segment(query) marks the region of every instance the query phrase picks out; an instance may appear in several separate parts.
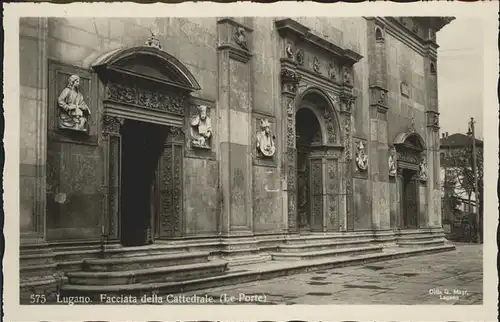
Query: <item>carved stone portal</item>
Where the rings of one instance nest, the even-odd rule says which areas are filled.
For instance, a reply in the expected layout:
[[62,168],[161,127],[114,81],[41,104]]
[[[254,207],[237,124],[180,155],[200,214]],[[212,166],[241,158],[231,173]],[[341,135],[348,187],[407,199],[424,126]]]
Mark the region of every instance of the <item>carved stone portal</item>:
[[367,170],[368,162],[368,156],[365,150],[365,146],[362,141],[358,141],[356,144],[357,151],[356,152],[356,165],[359,171],[365,171]]
[[263,119],[265,120],[261,120],[260,126],[261,130],[257,135],[257,150],[258,154],[262,157],[272,157],[275,153],[276,149],[275,144],[275,136],[271,134],[270,123],[267,119]]
[[89,108],[85,102],[82,94],[80,91],[80,77],[77,75],[71,75],[68,80],[68,84],[59,95],[57,102],[59,109],[59,118],[58,123],[60,128],[84,132],[88,132],[88,119],[91,113]]
[[204,105],[197,106],[197,113],[192,117],[190,122],[191,130],[191,140],[190,140],[192,148],[211,149],[212,128],[211,123],[211,119],[209,115],[208,107]]

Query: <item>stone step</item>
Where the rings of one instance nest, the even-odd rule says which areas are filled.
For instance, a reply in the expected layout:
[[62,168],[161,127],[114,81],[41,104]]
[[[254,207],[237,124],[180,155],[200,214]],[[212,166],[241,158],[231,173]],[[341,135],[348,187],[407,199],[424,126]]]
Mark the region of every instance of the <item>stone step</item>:
[[170,282],[218,275],[224,273],[227,267],[227,262],[220,260],[218,261],[212,261],[204,263],[200,263],[162,267],[157,267],[119,271],[95,272],[70,272],[66,274],[69,285],[95,285],[99,286],[106,285],[122,285],[140,283]]
[[49,264],[54,262],[54,254],[49,252],[42,252],[44,253],[28,254],[24,254],[20,255],[20,265],[24,267],[42,264]]
[[207,262],[209,254],[208,252],[189,252],[185,253],[178,253],[158,255],[145,255],[134,257],[113,258],[97,259],[89,259],[83,261],[83,270],[91,272],[108,271],[118,271],[138,269],[146,268],[159,267],[203,263]]
[[293,237],[285,239],[285,244],[302,244],[319,243],[335,241],[337,242],[346,241],[359,241],[370,242],[374,240],[373,234],[356,235],[321,235],[301,236]]
[[407,241],[399,241],[398,244],[401,247],[427,247],[443,245],[446,243],[443,239],[436,239],[434,240],[427,240]]
[[444,232],[440,230],[419,229],[415,230],[416,229],[410,229],[412,230],[400,230],[395,232],[395,234],[397,237],[410,235],[440,235]]
[[419,240],[417,241],[424,240],[432,240],[440,238],[444,238],[446,236],[443,234],[437,234],[435,235],[406,235],[398,237],[397,241],[408,241]]
[[293,252],[287,253],[279,252],[271,254],[274,261],[275,260],[307,260],[319,258],[338,256],[353,256],[363,254],[367,254],[381,252],[383,248],[382,246],[364,246],[366,247],[348,248],[342,248],[329,250],[313,251]]
[[354,240],[350,241],[323,241],[315,243],[295,244],[285,244],[279,246],[279,251],[283,253],[294,253],[308,251],[316,251],[333,249],[346,248],[350,248],[363,245],[370,245],[370,241],[362,240]]
[[169,294],[171,300],[176,300],[172,296],[187,292],[231,285],[269,279],[317,270],[324,270],[352,266],[420,255],[436,253],[455,250],[455,246],[451,245],[445,245],[436,247],[428,247],[413,249],[396,248],[396,251],[388,253],[381,252],[377,253],[354,256],[344,256],[304,261],[276,262],[281,265],[269,266],[257,265],[255,268],[242,271],[233,272],[229,271],[225,274],[211,277],[193,279],[183,281],[159,283],[139,283],[123,285],[107,285],[103,286],[85,285],[63,285],[61,292],[62,296],[70,295],[75,296],[88,296],[94,300],[96,304],[107,304],[99,300],[102,295],[122,297],[129,296],[136,296],[140,305],[140,296],[163,295]]

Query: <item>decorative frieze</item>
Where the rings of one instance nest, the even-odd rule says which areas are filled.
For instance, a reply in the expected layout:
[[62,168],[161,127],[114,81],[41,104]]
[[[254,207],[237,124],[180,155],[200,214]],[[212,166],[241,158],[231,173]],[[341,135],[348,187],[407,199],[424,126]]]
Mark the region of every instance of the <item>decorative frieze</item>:
[[366,152],[365,144],[361,141],[357,141],[359,142],[356,142],[356,160],[355,158],[357,169],[362,172],[366,171],[368,167],[368,156]]
[[403,162],[409,163],[410,164],[417,165],[421,162],[416,154],[409,151],[398,151],[397,154],[397,160]]
[[143,108],[156,110],[158,111],[180,115],[184,115],[185,102],[185,98],[180,96],[175,96],[156,91],[151,91],[144,89],[134,87],[130,87],[123,85],[109,82],[106,86],[106,100],[112,101],[125,104],[132,105]]

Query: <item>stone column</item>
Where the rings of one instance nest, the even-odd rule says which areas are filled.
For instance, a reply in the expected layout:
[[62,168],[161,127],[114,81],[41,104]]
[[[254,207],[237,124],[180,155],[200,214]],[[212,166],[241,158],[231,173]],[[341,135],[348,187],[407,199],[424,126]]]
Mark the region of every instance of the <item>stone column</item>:
[[380,20],[376,18],[369,21],[368,32],[369,45],[368,50],[368,56],[370,68],[369,78],[370,98],[370,116],[369,167],[370,179],[372,182],[372,191],[373,195],[372,204],[372,227],[376,229],[390,229],[390,209],[389,205],[390,199],[389,170],[388,160],[389,156],[387,132],[388,132],[387,115],[387,63],[385,37],[385,24]]
[[120,231],[119,224],[120,192],[122,141],[121,142],[120,128],[125,119],[119,117],[107,115],[103,115],[102,133],[102,137],[104,152],[104,172],[103,170],[104,177],[102,190],[104,199],[102,221],[103,233],[107,235],[108,240],[116,240],[120,238],[119,231]]
[[47,149],[47,94],[48,86],[47,81],[48,69],[47,52],[48,18],[21,18],[20,23],[20,81],[21,89],[20,106],[21,120],[20,137],[21,141],[20,166],[20,220],[21,244],[39,243],[45,239],[46,203],[46,171]]
[[426,152],[428,177],[427,182],[427,209],[428,219],[427,226],[433,228],[439,228],[442,226],[441,217],[441,184],[440,173],[439,118],[438,101],[437,78],[437,45],[431,32],[425,46],[426,54],[424,59],[425,69],[426,95],[426,136],[425,136],[427,148]]
[[253,234],[252,198],[252,180],[251,135],[250,135],[252,103],[251,72],[251,37],[252,29],[247,26],[247,19],[242,18],[240,22],[230,18],[218,19],[219,100],[218,105],[220,149],[219,159],[220,165],[221,206],[220,233],[224,236],[245,236]]

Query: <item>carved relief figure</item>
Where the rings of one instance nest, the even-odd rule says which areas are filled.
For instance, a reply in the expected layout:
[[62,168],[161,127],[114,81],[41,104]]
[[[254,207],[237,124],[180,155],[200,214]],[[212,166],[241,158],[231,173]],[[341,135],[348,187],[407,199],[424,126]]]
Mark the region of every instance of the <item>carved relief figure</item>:
[[57,102],[60,108],[59,123],[60,128],[68,129],[87,132],[88,128],[87,120],[91,113],[89,108],[85,102],[84,98],[79,89],[80,87],[80,77],[77,75],[71,75],[68,80],[68,84],[59,95]]
[[287,43],[286,48],[286,56],[291,59],[293,58],[293,50],[292,45],[291,43]]
[[389,163],[389,176],[396,176],[397,172],[397,166],[394,151],[390,151],[389,154],[388,165]]
[[428,177],[427,165],[426,158],[425,156],[422,156],[419,166],[419,179],[422,181],[427,181]]
[[207,114],[207,106],[201,104],[198,108],[198,113],[192,117],[190,122],[191,128],[191,146],[198,148],[210,149],[210,142],[212,135],[211,119]]
[[238,27],[236,30],[235,36],[235,40],[237,44],[241,47],[246,50],[248,50],[248,46],[246,36],[246,32],[244,28],[242,27]]
[[344,67],[343,76],[344,83],[349,84],[351,84],[351,75],[349,69],[350,68]]
[[382,90],[381,89],[380,94],[378,102],[380,104],[385,104],[385,101],[386,95],[385,91]]
[[313,64],[313,70],[317,73],[321,72],[320,71],[320,63],[318,58],[316,57],[314,57]]
[[333,80],[335,80],[336,76],[336,72],[335,67],[333,63],[330,63],[329,66],[328,77]]
[[356,145],[357,149],[356,154],[356,164],[358,168],[358,169],[363,171],[367,169],[368,161],[368,155],[366,154],[365,147],[363,143],[364,142],[359,141]]
[[304,63],[304,51],[301,49],[299,49],[296,54],[296,58],[297,62],[299,65],[303,65]]
[[267,119],[263,119],[260,124],[261,130],[257,135],[257,150],[261,156],[268,157],[272,157],[275,153],[276,149],[274,144],[275,136],[271,134],[270,123]]

